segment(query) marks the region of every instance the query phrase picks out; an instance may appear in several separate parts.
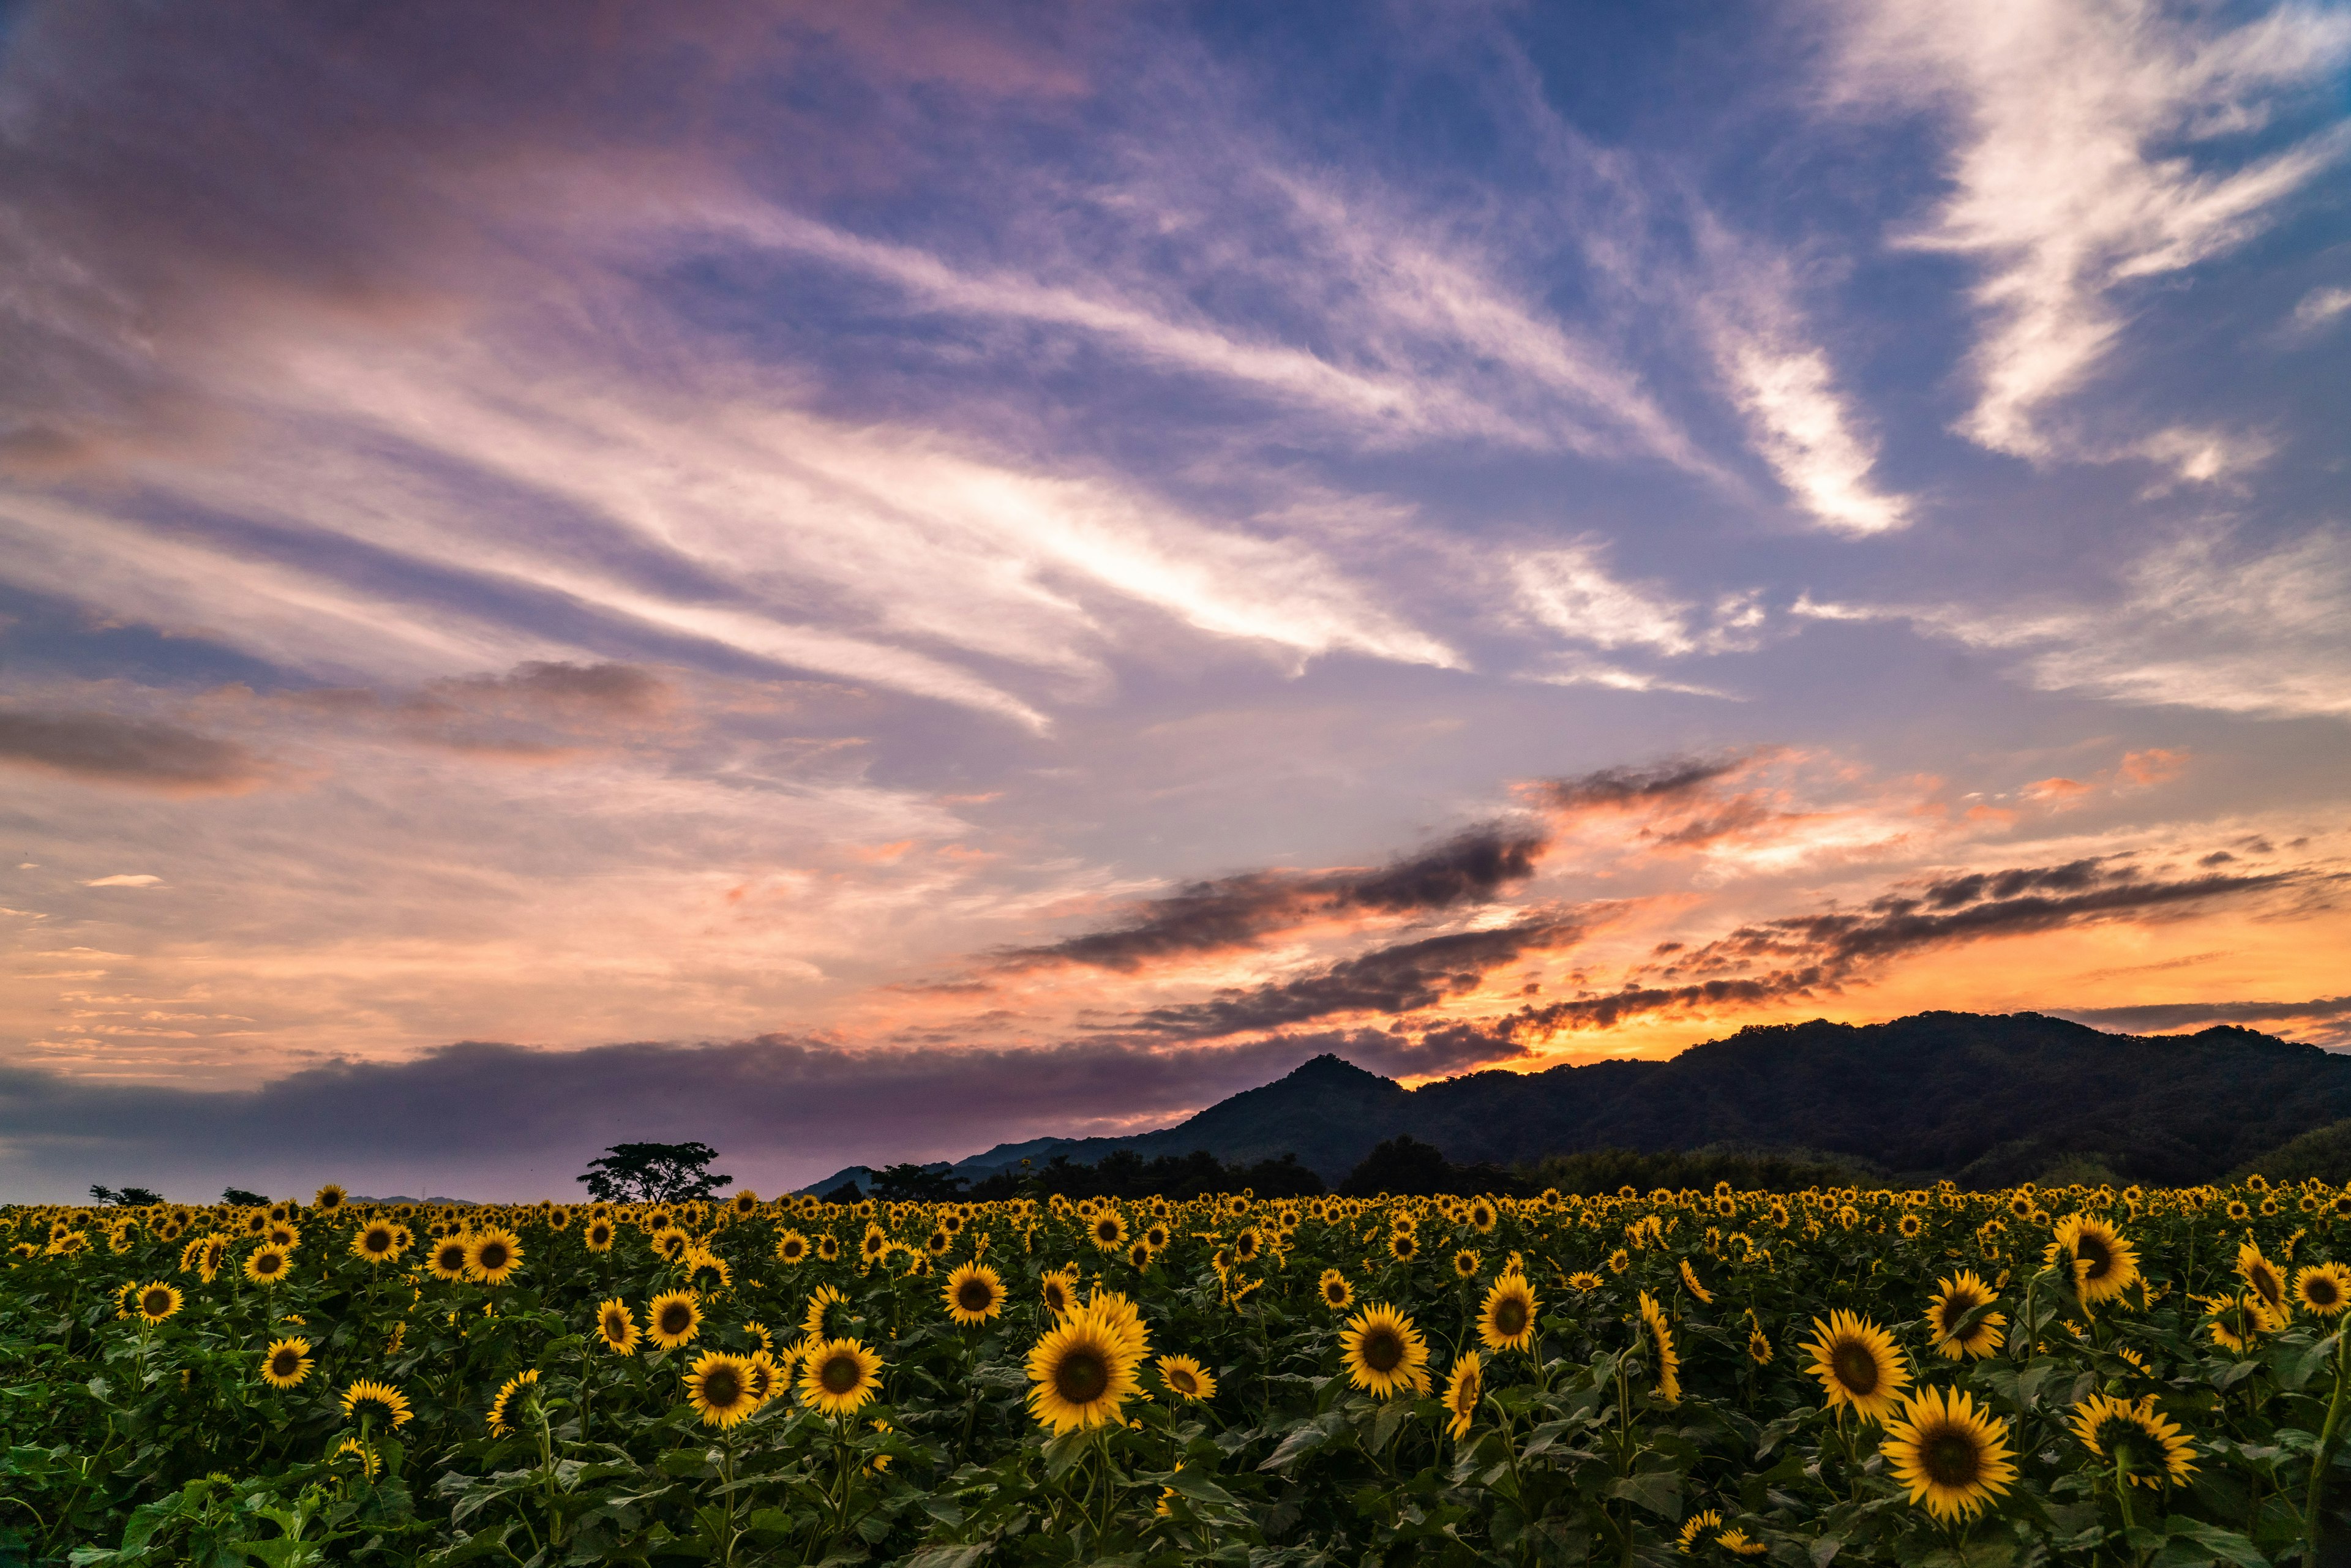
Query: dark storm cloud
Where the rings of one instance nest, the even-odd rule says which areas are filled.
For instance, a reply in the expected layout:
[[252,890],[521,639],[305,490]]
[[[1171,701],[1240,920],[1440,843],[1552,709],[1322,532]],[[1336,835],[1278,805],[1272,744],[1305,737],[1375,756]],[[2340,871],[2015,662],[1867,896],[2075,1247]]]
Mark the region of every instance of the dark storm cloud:
[[1343,1013],[1365,1012],[1398,1014],[1424,1009],[1477,988],[1489,973],[1528,954],[1569,945],[1583,933],[1580,925],[1556,919],[1535,919],[1500,928],[1445,935],[1384,947],[1334,964],[1311,977],[1224,991],[1207,1000],[1151,1009],[1123,1027],[1182,1038],[1209,1039],[1290,1026]]
[[2224,1023],[2247,1024],[2351,1019],[2351,996],[2299,1002],[2239,1001],[2170,1003],[2086,1009],[2051,1008],[2045,1011],[2097,1027],[2144,1032],[2170,1031],[2192,1026]]
[[1530,791],[1540,803],[1559,810],[1624,810],[1685,800],[1702,793],[1709,785],[1744,770],[1763,754],[1744,754],[1717,758],[1677,758],[1644,765],[1604,768],[1575,777],[1541,781]]
[[1171,1124],[1224,1096],[1273,1081],[1318,1053],[1333,1050],[1372,1071],[1421,1076],[1510,1057],[1516,1048],[1461,1029],[1429,1038],[1368,1030],[1277,1037],[1234,1047],[1177,1049],[1131,1040],[1093,1040],[1029,1051],[956,1048],[897,1051],[849,1051],[783,1036],[700,1047],[643,1042],[556,1052],[479,1041],[454,1045],[406,1062],[324,1065],[233,1092],[98,1084],[26,1069],[0,1069],[0,1200],[76,1197],[93,1181],[157,1186],[175,1198],[207,1198],[227,1183],[291,1194],[335,1178],[365,1192],[414,1194],[428,1178],[435,1194],[486,1198],[564,1195],[588,1159],[617,1141],[703,1139],[723,1151],[721,1168],[763,1191],[814,1180],[846,1164],[960,1157],[1005,1140],[1139,1131]]
[[275,771],[267,762],[235,742],[204,735],[165,723],[97,711],[22,710],[0,712],[0,761],[75,778],[176,794],[237,793],[267,782]]
[[1067,965],[1129,972],[1153,961],[1246,948],[1273,934],[1320,921],[1361,915],[1407,915],[1484,904],[1531,875],[1549,835],[1508,823],[1493,823],[1468,830],[1427,851],[1374,869],[1302,873],[1264,870],[1187,884],[1174,894],[1144,903],[1134,918],[1122,925],[1003,955],[998,967],[1013,970]]

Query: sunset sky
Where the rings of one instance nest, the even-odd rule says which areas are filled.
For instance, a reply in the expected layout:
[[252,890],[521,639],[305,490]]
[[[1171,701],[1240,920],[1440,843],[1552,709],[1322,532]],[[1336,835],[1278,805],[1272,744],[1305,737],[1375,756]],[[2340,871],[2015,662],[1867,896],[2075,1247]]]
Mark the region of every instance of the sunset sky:
[[0,8],[0,1198],[68,1198],[98,1180],[209,1199],[221,1188],[554,1196],[609,1142],[702,1136],[763,1194],[860,1162],[963,1156],[1002,1139],[1156,1127],[1326,1051],[1404,1080],[1671,1051],[1756,1023],[2029,1009],[2139,1033],[2229,1023],[2351,1045],[2351,6],[2077,0],[1803,0],[1789,5],[262,4],[177,7],[65,0]]

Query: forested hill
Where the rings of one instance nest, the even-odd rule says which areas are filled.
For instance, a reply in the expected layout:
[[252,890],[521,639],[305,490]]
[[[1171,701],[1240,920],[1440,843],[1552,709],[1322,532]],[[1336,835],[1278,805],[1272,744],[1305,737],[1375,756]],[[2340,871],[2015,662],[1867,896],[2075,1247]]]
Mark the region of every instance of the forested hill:
[[1438,1147],[1454,1162],[1506,1164],[1598,1148],[1687,1149],[1725,1145],[1815,1151],[1862,1159],[1891,1174],[1990,1185],[2032,1178],[2071,1154],[2096,1159],[2125,1179],[2172,1183],[2210,1179],[2304,1133],[2351,1116],[2351,1060],[2243,1029],[2218,1027],[2188,1036],[2120,1036],[2033,1013],[1993,1017],[1936,1011],[1866,1027],[1825,1022],[1750,1028],[1662,1061],[1613,1061],[1533,1073],[1480,1072],[1410,1090],[1332,1056],[1315,1057],[1279,1082],[1226,1099],[1174,1128],[1126,1139],[1037,1140],[959,1161],[956,1173],[975,1179],[1029,1157],[1040,1165],[1059,1154],[1085,1164],[1117,1147],[1151,1156],[1206,1150],[1230,1164],[1294,1154],[1329,1181],[1343,1176],[1379,1142],[1404,1133]]

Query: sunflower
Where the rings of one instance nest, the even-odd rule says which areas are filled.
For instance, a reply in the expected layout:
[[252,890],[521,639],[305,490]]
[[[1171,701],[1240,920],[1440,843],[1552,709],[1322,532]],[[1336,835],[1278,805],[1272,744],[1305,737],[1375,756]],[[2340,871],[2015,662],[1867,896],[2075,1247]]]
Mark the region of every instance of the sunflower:
[[339,1459],[347,1454],[358,1460],[367,1479],[372,1481],[380,1471],[380,1460],[374,1449],[356,1437],[345,1437],[340,1441],[329,1459]]
[[732,1282],[731,1270],[723,1260],[706,1249],[696,1245],[680,1262],[684,1285],[705,1293],[715,1293],[730,1286]]
[[1163,1251],[1170,1245],[1171,1234],[1165,1222],[1153,1222],[1144,1230],[1142,1240],[1154,1253]]
[[747,1188],[737,1193],[729,1202],[728,1208],[738,1218],[747,1218],[756,1214],[759,1207],[760,1200],[755,1191]]
[[2197,1467],[2190,1461],[2193,1449],[2190,1438],[2178,1425],[2158,1412],[2152,1394],[2132,1403],[2103,1395],[2095,1395],[2076,1406],[2071,1427],[2090,1452],[2112,1463],[2135,1484],[2152,1488],[2168,1484],[2183,1484]]
[[847,1306],[847,1298],[830,1285],[820,1285],[810,1296],[801,1324],[804,1333],[813,1338],[822,1339],[829,1336],[828,1317],[833,1308]]
[[819,1238],[816,1244],[817,1254],[820,1260],[828,1263],[837,1261],[840,1256],[841,1244],[835,1236],[828,1232]]
[[1679,1360],[1669,1322],[1662,1308],[1646,1291],[1643,1291],[1638,1297],[1639,1315],[1643,1325],[1653,1342],[1657,1360],[1656,1395],[1661,1402],[1670,1405],[1679,1403],[1680,1390],[1678,1376]]
[[1721,1513],[1714,1510],[1705,1510],[1694,1515],[1683,1524],[1677,1541],[1677,1550],[1685,1554],[1694,1553],[1708,1531],[1719,1530],[1722,1522]]
[[1907,1213],[1900,1217],[1896,1227],[1898,1234],[1906,1239],[1916,1239],[1923,1231],[1923,1223],[1916,1214]]
[[267,1226],[262,1233],[264,1239],[273,1246],[290,1250],[299,1243],[300,1235],[299,1228],[287,1222],[277,1222]]
[[1397,1261],[1409,1263],[1419,1252],[1419,1245],[1416,1236],[1409,1230],[1397,1230],[1392,1234],[1389,1244],[1390,1255]]
[[282,1248],[266,1245],[247,1256],[243,1265],[243,1273],[248,1281],[266,1285],[273,1285],[283,1280],[291,1270],[291,1255]]
[[891,1238],[879,1223],[869,1222],[860,1240],[859,1250],[861,1259],[869,1264],[885,1258],[892,1247]]
[[165,1282],[156,1281],[137,1288],[134,1299],[131,1304],[141,1319],[150,1324],[161,1323],[177,1312],[183,1304],[183,1294],[174,1287]]
[[2248,1292],[2231,1297],[2219,1298],[2208,1301],[2208,1327],[2212,1340],[2225,1349],[2241,1355],[2252,1347],[2262,1334],[2275,1328],[2266,1306],[2257,1295]]
[[622,1298],[615,1297],[601,1303],[599,1307],[597,1334],[601,1343],[612,1353],[627,1355],[634,1354],[640,1336],[632,1313]]
[[1215,1377],[1196,1359],[1187,1355],[1166,1355],[1159,1358],[1155,1364],[1163,1384],[1169,1392],[1182,1400],[1205,1403],[1214,1398],[1217,1386]]
[[1740,1528],[1733,1527],[1721,1530],[1715,1538],[1715,1544],[1739,1556],[1754,1556],[1762,1554],[1770,1549],[1766,1543],[1750,1540]]
[[787,1229],[777,1238],[773,1251],[774,1260],[794,1267],[807,1260],[810,1249],[807,1238],[797,1229]]
[[1929,1388],[1906,1399],[1899,1416],[1887,1425],[1881,1448],[1896,1479],[1908,1489],[1909,1501],[1923,1504],[1940,1523],[1975,1518],[1993,1497],[2004,1494],[2019,1472],[2011,1461],[2007,1425],[1975,1406],[1969,1393]]
[[1610,1271],[1620,1276],[1625,1273],[1629,1266],[1630,1260],[1628,1252],[1624,1248],[1618,1248],[1611,1253],[1606,1261],[1606,1265]]
[[379,1413],[386,1416],[390,1427],[395,1429],[409,1421],[413,1414],[407,1398],[394,1386],[376,1380],[361,1379],[348,1385],[340,1402],[346,1416],[364,1419]]
[[754,1391],[758,1377],[749,1359],[728,1353],[710,1351],[697,1358],[684,1381],[687,1401],[700,1413],[702,1425],[729,1429],[747,1418],[760,1403]]
[[330,1215],[342,1207],[347,1201],[347,1195],[344,1188],[338,1184],[329,1183],[321,1186],[314,1195],[313,1207]]
[[1850,1406],[1865,1421],[1881,1421],[1896,1411],[1903,1388],[1911,1381],[1887,1333],[1869,1320],[1838,1310],[1827,1321],[1814,1320],[1817,1337],[1804,1346],[1813,1356],[1813,1375],[1823,1383],[1828,1405],[1841,1408]]
[[487,1412],[486,1423],[491,1437],[507,1436],[511,1428],[508,1419],[511,1406],[516,1396],[539,1381],[539,1372],[536,1369],[528,1369],[509,1378],[500,1386]]
[[961,1325],[976,1325],[999,1314],[1006,1295],[1000,1275],[990,1266],[967,1262],[951,1272],[944,1284],[943,1300],[952,1320]]
[[1343,1360],[1352,1385],[1384,1399],[1404,1392],[1426,1393],[1429,1384],[1424,1369],[1429,1355],[1425,1342],[1410,1319],[1384,1303],[1370,1305],[1349,1321],[1340,1335]]
[[506,1284],[524,1258],[519,1239],[510,1229],[493,1228],[475,1233],[465,1244],[465,1270],[468,1277],[476,1282],[491,1286]]
[[195,1271],[202,1282],[211,1283],[226,1260],[229,1244],[225,1237],[216,1234],[205,1234],[192,1239],[182,1252],[180,1265],[182,1271]]
[[1075,1302],[1074,1291],[1077,1277],[1074,1269],[1045,1272],[1040,1279],[1040,1293],[1050,1311],[1058,1317],[1071,1312]]
[[2232,1199],[2226,1207],[2225,1213],[2231,1221],[2238,1223],[2248,1221],[2252,1216],[2252,1208],[2241,1199]]
[[1491,1234],[1497,1223],[1498,1215],[1494,1206],[1484,1198],[1472,1200],[1466,1213],[1468,1223],[1481,1235]]
[[648,1308],[646,1333],[655,1346],[664,1350],[677,1349],[696,1337],[702,1316],[696,1297],[691,1291],[670,1291],[653,1298]]
[[1774,1358],[1773,1347],[1770,1339],[1759,1329],[1751,1329],[1748,1347],[1748,1353],[1751,1361],[1760,1365],[1768,1365]]
[[363,1226],[354,1234],[350,1250],[351,1254],[375,1265],[396,1260],[401,1250],[400,1228],[387,1220],[376,1219]]
[[1465,1249],[1456,1252],[1453,1260],[1453,1268],[1458,1277],[1467,1280],[1475,1278],[1479,1270],[1481,1260],[1478,1252]]
[[690,1234],[681,1228],[672,1225],[658,1228],[650,1239],[650,1244],[654,1253],[665,1261],[674,1264],[684,1259],[694,1248],[694,1240]]
[[278,1340],[271,1343],[265,1353],[260,1370],[262,1380],[272,1387],[291,1388],[300,1385],[308,1376],[312,1365],[310,1343],[306,1339],[298,1337]]
[[747,1358],[750,1392],[756,1405],[764,1405],[772,1399],[785,1378],[783,1368],[775,1361],[770,1352],[763,1348]]
[[583,1230],[582,1240],[590,1251],[601,1254],[609,1251],[614,1243],[617,1234],[616,1228],[609,1218],[598,1217],[590,1218]]
[[1056,1436],[1119,1421],[1123,1401],[1140,1392],[1135,1375],[1139,1358],[1126,1322],[1102,1311],[1098,1301],[1069,1314],[1053,1326],[1032,1348],[1027,1368],[1032,1385],[1028,1400],[1036,1420],[1051,1427]]
[[1122,1249],[1126,1243],[1128,1229],[1125,1219],[1116,1209],[1105,1207],[1095,1215],[1089,1223],[1089,1234],[1097,1249],[1105,1252],[1114,1252]]
[[1468,1437],[1476,1410],[1482,1397],[1482,1360],[1478,1352],[1470,1351],[1461,1354],[1449,1375],[1443,1396],[1444,1403],[1450,1418],[1447,1425],[1448,1434],[1458,1441]]
[[1534,1335],[1539,1302],[1522,1275],[1512,1272],[1502,1275],[1486,1294],[1479,1314],[1479,1335],[1481,1343],[1491,1352],[1529,1350]]
[[2266,1310],[2272,1328],[2283,1327],[2291,1315],[2286,1303],[2286,1286],[2283,1275],[2262,1253],[2256,1243],[2248,1240],[2239,1248],[2236,1270]]
[[2312,1266],[2300,1270],[2295,1279],[2294,1294],[2303,1306],[2316,1315],[2330,1318],[2341,1314],[2351,1302],[2351,1270],[2339,1263],[2328,1262]]
[[1684,1285],[1701,1304],[1710,1304],[1713,1299],[1712,1293],[1707,1290],[1698,1279],[1689,1258],[1684,1257],[1678,1261],[1678,1270]]
[[435,1243],[429,1260],[429,1269],[434,1277],[444,1281],[454,1282],[465,1278],[468,1248],[464,1237],[445,1237]]
[[1970,1313],[1995,1301],[1996,1293],[1974,1272],[1961,1270],[1955,1277],[1938,1281],[1940,1293],[1932,1299],[1928,1316],[1933,1337],[1933,1348],[1947,1359],[1987,1358],[2003,1345],[2004,1313],[1986,1312],[1970,1328],[1961,1326]]
[[2093,1306],[2118,1296],[2140,1278],[2133,1246],[2105,1220],[2078,1213],[2060,1221],[2043,1255],[2046,1265],[2068,1264],[2083,1305]]
[[852,1338],[824,1339],[804,1352],[799,1388],[803,1400],[829,1416],[852,1414],[879,1391],[881,1358]]
[[1567,1276],[1566,1284],[1580,1292],[1587,1292],[1599,1288],[1604,1282],[1598,1275],[1587,1270],[1580,1270]]

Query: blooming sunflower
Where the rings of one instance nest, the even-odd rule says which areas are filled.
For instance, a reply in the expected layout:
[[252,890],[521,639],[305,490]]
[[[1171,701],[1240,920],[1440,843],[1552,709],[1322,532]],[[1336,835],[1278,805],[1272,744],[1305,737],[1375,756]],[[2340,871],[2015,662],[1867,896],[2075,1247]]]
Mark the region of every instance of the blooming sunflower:
[[1619,1248],[1612,1252],[1606,1262],[1606,1267],[1614,1274],[1621,1275],[1625,1272],[1630,1263],[1629,1254],[1625,1249]]
[[784,1370],[774,1359],[771,1352],[763,1348],[747,1358],[751,1392],[756,1405],[763,1405],[772,1399],[785,1377]]
[[1442,1399],[1449,1416],[1447,1433],[1458,1441],[1468,1436],[1478,1406],[1482,1397],[1482,1359],[1477,1351],[1468,1351],[1458,1358],[1449,1375]]
[[1771,1340],[1758,1329],[1751,1329],[1748,1347],[1749,1357],[1758,1365],[1767,1365],[1773,1360],[1774,1353]]
[[1165,1222],[1155,1222],[1146,1227],[1143,1234],[1143,1242],[1155,1253],[1163,1251],[1170,1245],[1171,1234]]
[[852,1415],[879,1390],[881,1358],[852,1338],[826,1339],[804,1352],[798,1387],[804,1401],[828,1416]]
[[505,1228],[492,1228],[473,1234],[465,1244],[465,1273],[475,1282],[496,1287],[507,1283],[524,1258],[519,1238]]
[[599,1340],[612,1353],[626,1355],[634,1354],[640,1336],[632,1313],[622,1298],[615,1297],[601,1303],[599,1308],[597,1333]]
[[601,1254],[609,1252],[613,1245],[617,1235],[616,1228],[609,1218],[596,1217],[590,1218],[583,1230],[582,1240],[590,1251]]
[[2191,1462],[2192,1442],[2177,1424],[2158,1412],[2152,1394],[2132,1403],[2100,1394],[2076,1406],[2071,1427],[2090,1452],[2114,1465],[2135,1484],[2148,1487],[2184,1483],[2198,1468]]
[[2247,1241],[2240,1246],[2235,1270],[2266,1311],[2272,1329],[2283,1327],[2291,1316],[2286,1302],[2286,1286],[2283,1274],[2262,1254],[2257,1243]]
[[468,1249],[463,1236],[444,1237],[434,1244],[429,1261],[429,1270],[434,1278],[448,1282],[462,1281],[465,1276]]
[[2228,1351],[2241,1354],[2252,1347],[2263,1333],[2270,1332],[2274,1326],[2265,1304],[2253,1293],[2248,1292],[2208,1301],[2208,1329],[2214,1342]]
[[1159,1358],[1155,1364],[1163,1384],[1170,1393],[1186,1401],[1205,1402],[1213,1399],[1217,1391],[1217,1379],[1196,1359],[1187,1355],[1166,1355]]
[[289,1222],[279,1221],[268,1225],[262,1233],[264,1239],[271,1245],[289,1250],[298,1245],[300,1239],[300,1230]]
[[2076,1214],[2060,1220],[2044,1252],[2044,1264],[2067,1264],[2073,1275],[2078,1297],[2085,1306],[2094,1306],[2120,1295],[2140,1278],[2134,1248],[2113,1226],[2096,1217]]
[[1072,1269],[1045,1272],[1040,1279],[1040,1293],[1050,1312],[1059,1316],[1068,1313],[1075,1303],[1074,1290],[1078,1278]]
[[816,1249],[819,1259],[822,1261],[830,1263],[838,1260],[841,1251],[841,1245],[838,1238],[827,1231],[819,1237],[816,1243]]
[[1839,1310],[1826,1321],[1814,1319],[1817,1337],[1804,1346],[1813,1356],[1813,1375],[1823,1383],[1829,1406],[1852,1408],[1864,1421],[1881,1421],[1896,1411],[1903,1388],[1910,1382],[1888,1333],[1867,1319]]
[[753,1414],[759,1402],[754,1389],[760,1377],[748,1358],[728,1353],[710,1351],[699,1356],[684,1380],[688,1402],[699,1412],[702,1425],[729,1429]]
[[1679,1403],[1680,1388],[1678,1378],[1679,1359],[1669,1322],[1662,1308],[1646,1291],[1643,1291],[1638,1297],[1639,1318],[1653,1343],[1657,1362],[1656,1394],[1659,1400],[1667,1405]]
[[1966,1392],[1928,1388],[1905,1399],[1899,1416],[1888,1423],[1881,1448],[1896,1479],[1908,1489],[1909,1501],[1922,1504],[1941,1523],[1975,1518],[1993,1497],[2004,1494],[2019,1472],[2011,1462],[2007,1427],[1986,1409],[1979,1409]]
[[1409,1263],[1418,1255],[1419,1243],[1415,1232],[1400,1229],[1392,1234],[1389,1244],[1390,1255],[1397,1261]]
[[1426,1393],[1429,1387],[1425,1369],[1429,1355],[1425,1341],[1410,1319],[1384,1303],[1370,1305],[1349,1321],[1340,1335],[1343,1360],[1352,1385],[1384,1399],[1406,1391]]
[[2294,1295],[2304,1307],[2318,1316],[2330,1318],[2341,1314],[2351,1302],[2351,1270],[2339,1263],[2325,1262],[2301,1270],[2295,1278]]
[[650,1237],[650,1245],[654,1253],[665,1261],[674,1264],[684,1259],[694,1247],[694,1238],[681,1227],[671,1225],[660,1228]]
[[1001,1276],[991,1267],[967,1261],[948,1274],[943,1289],[943,1301],[952,1320],[960,1325],[980,1324],[1000,1313],[1005,1295]]
[[396,1260],[401,1249],[399,1228],[388,1220],[377,1219],[365,1224],[354,1234],[350,1249],[351,1254],[373,1265],[379,1265]]
[[1027,1370],[1032,1385],[1029,1400],[1034,1417],[1059,1435],[1119,1421],[1123,1401],[1140,1392],[1135,1375],[1138,1359],[1125,1322],[1101,1310],[1101,1303],[1092,1303],[1062,1318],[1031,1349]]
[[1489,1352],[1526,1351],[1532,1342],[1540,1305],[1524,1277],[1514,1272],[1502,1275],[1486,1293],[1479,1313],[1479,1338]]
[[1701,1304],[1709,1304],[1713,1300],[1713,1295],[1700,1281],[1689,1259],[1685,1257],[1678,1261],[1678,1270],[1684,1285]]
[[1587,1270],[1580,1270],[1567,1276],[1567,1285],[1580,1292],[1587,1292],[1599,1288],[1603,1282],[1598,1275]]
[[1478,1274],[1481,1260],[1478,1252],[1465,1249],[1456,1252],[1453,1261],[1453,1269],[1458,1278],[1472,1279]]
[[1961,1327],[1971,1312],[1996,1301],[1996,1293],[1972,1270],[1960,1270],[1953,1277],[1938,1281],[1939,1293],[1932,1299],[1928,1315],[1935,1350],[1949,1360],[1988,1357],[2002,1347],[2004,1314],[1988,1312],[1969,1327]]
[[669,1291],[653,1298],[648,1309],[646,1333],[655,1346],[664,1350],[677,1349],[696,1337],[702,1315],[696,1297],[691,1291]]
[[1334,1266],[1322,1270],[1318,1282],[1318,1291],[1324,1304],[1332,1311],[1343,1311],[1353,1303],[1353,1293],[1343,1272]]
[[362,1379],[350,1384],[344,1392],[340,1403],[347,1416],[366,1420],[380,1413],[386,1417],[390,1427],[396,1428],[409,1421],[413,1415],[408,1400],[395,1386],[373,1379]]
[[265,1352],[260,1371],[263,1381],[272,1387],[287,1388],[298,1386],[307,1378],[312,1365],[310,1343],[307,1339],[298,1337],[278,1340],[271,1343]]
[[1484,1198],[1473,1199],[1467,1209],[1466,1218],[1470,1226],[1481,1235],[1491,1234],[1498,1221],[1498,1213],[1493,1205]]
[[512,1428],[508,1419],[516,1396],[538,1382],[540,1375],[537,1369],[528,1369],[509,1378],[500,1386],[487,1412],[486,1423],[491,1437],[507,1437]]
[[183,1304],[183,1294],[174,1287],[163,1281],[153,1281],[137,1289],[131,1306],[141,1319],[151,1324],[161,1323],[177,1312]]
[[869,1221],[859,1241],[860,1259],[870,1264],[885,1258],[892,1247],[892,1241],[886,1230],[877,1223]]
[[1089,1235],[1099,1250],[1113,1253],[1123,1249],[1126,1243],[1128,1228],[1125,1219],[1115,1208],[1104,1207],[1089,1221]]
[[283,1280],[291,1270],[291,1254],[280,1247],[265,1245],[247,1256],[243,1265],[243,1273],[248,1281],[266,1285],[273,1285]]
[[797,1229],[786,1229],[778,1238],[772,1253],[776,1260],[795,1266],[806,1260],[810,1249],[807,1238]]

